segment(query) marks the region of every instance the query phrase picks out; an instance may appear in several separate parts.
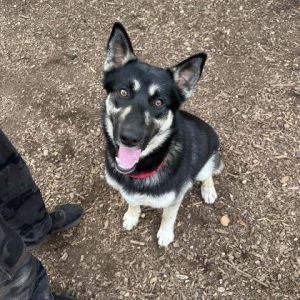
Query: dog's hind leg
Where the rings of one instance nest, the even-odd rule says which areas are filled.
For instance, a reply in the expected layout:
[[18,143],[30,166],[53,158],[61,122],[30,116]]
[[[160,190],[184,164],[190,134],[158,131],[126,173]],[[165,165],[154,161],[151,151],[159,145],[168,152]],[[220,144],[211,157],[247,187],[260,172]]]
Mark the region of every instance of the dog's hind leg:
[[201,194],[203,199],[205,203],[209,204],[213,204],[217,198],[217,194],[215,189],[213,179],[211,175],[210,177],[209,177],[203,181],[202,180],[201,190]]
[[220,151],[217,151],[214,155],[214,162],[213,175],[219,175],[222,171],[223,170],[225,165],[224,164],[222,156]]
[[141,212],[141,209],[139,205],[135,206],[129,204],[127,212],[124,214],[123,221],[123,227],[127,230],[132,230],[138,223]]
[[203,199],[205,203],[209,204],[213,204],[217,198],[217,194],[214,185],[213,179],[213,175],[221,174],[219,173],[224,169],[224,164],[221,155],[222,154],[218,151],[212,155],[197,175],[196,180],[198,180],[202,182],[201,189],[201,194]]

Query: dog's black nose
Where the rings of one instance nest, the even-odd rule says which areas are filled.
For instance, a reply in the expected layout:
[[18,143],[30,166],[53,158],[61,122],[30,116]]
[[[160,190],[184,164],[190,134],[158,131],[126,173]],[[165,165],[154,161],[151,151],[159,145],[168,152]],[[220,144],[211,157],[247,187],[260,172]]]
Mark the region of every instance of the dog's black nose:
[[143,132],[137,129],[131,129],[127,128],[120,131],[120,141],[125,145],[130,147],[134,147],[140,145],[143,137]]

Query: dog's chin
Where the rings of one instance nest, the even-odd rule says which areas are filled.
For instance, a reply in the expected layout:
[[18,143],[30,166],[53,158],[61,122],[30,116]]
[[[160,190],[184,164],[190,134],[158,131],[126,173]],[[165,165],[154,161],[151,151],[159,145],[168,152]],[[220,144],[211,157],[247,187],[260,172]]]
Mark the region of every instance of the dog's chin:
[[117,161],[115,164],[116,170],[120,173],[125,175],[133,173],[136,167],[136,165],[129,169],[124,169],[118,165]]

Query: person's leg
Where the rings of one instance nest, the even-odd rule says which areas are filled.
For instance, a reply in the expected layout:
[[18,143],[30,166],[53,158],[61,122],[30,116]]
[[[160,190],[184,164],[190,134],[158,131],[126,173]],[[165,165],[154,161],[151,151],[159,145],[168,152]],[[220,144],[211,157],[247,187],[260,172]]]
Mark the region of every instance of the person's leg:
[[46,209],[42,196],[32,177],[26,164],[20,155],[10,142],[3,132],[0,129],[0,214],[3,218],[21,237],[28,248],[35,248],[45,241],[50,233],[59,231],[70,228],[79,222],[83,212],[81,206],[74,204],[67,204],[56,207],[54,211],[49,214]]
[[[32,299],[49,300],[54,298],[50,292],[48,279],[45,271],[41,263],[27,252],[25,251],[23,241],[15,231],[0,217],[0,299],[6,300],[19,299],[27,300]],[[37,297],[33,298],[33,295],[37,295]]]
[[0,299],[5,300],[71,300],[71,298],[53,295],[50,291],[49,282],[46,272],[39,260],[38,260],[25,250],[25,247],[23,242],[19,235],[11,228],[8,225],[0,215]]
[[30,243],[42,240],[48,233],[51,230],[52,224],[51,218],[47,212],[42,197],[38,188],[34,182],[27,166],[19,154],[1,130],[0,131],[0,213],[5,221],[19,234],[25,243]]

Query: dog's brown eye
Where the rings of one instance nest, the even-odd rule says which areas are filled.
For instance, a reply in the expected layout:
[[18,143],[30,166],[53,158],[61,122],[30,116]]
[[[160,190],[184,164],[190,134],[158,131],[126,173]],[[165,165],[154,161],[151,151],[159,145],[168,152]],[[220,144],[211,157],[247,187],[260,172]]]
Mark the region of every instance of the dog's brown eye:
[[127,90],[123,88],[121,88],[118,92],[119,96],[124,98],[128,97],[129,94]]
[[162,99],[155,99],[153,103],[154,106],[158,108],[159,108],[163,107],[164,103]]

